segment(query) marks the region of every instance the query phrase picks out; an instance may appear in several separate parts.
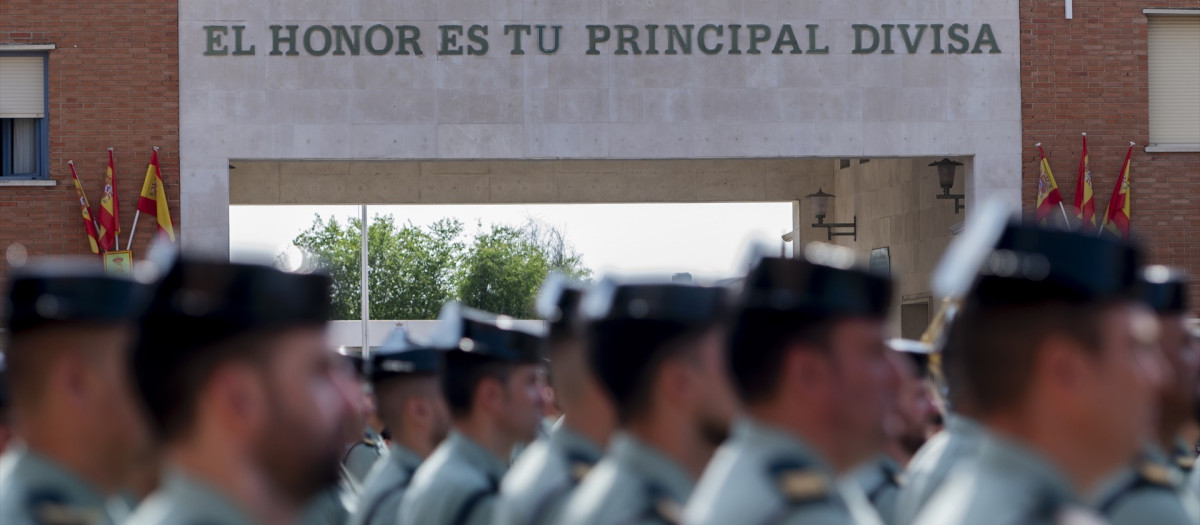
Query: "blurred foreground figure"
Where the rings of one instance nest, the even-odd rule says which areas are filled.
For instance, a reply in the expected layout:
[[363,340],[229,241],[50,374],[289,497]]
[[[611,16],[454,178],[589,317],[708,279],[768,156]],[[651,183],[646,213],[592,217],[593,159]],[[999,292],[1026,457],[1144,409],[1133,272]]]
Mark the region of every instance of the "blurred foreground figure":
[[678,522],[694,485],[718,445],[724,441],[737,408],[727,370],[726,358],[727,320],[731,309],[729,289],[661,281],[634,284],[605,280],[586,294],[582,310],[587,327],[587,355],[592,369],[613,400],[622,431],[613,437],[608,453],[587,476],[569,500],[558,523],[577,525],[605,525]]
[[13,438],[10,413],[10,399],[8,383],[6,378],[4,354],[0,351],[0,455],[2,455]]
[[607,395],[588,365],[585,348],[584,326],[579,316],[579,306],[585,292],[583,286],[566,283],[561,276],[554,276],[545,283],[538,299],[538,314],[549,322],[548,350],[554,399],[563,412],[562,418],[546,439],[540,439],[528,448],[513,466],[502,483],[500,504],[497,510],[496,525],[541,525],[558,523],[558,514],[574,490],[600,459],[616,424],[615,412]]
[[685,516],[685,523],[712,525],[738,523],[802,523],[876,525],[881,520],[854,482],[839,483],[837,478],[878,454],[883,443],[886,399],[895,393],[896,375],[884,342],[885,320],[892,293],[890,280],[854,268],[854,255],[844,248],[821,244],[809,244],[802,259],[762,258],[747,276],[740,311],[732,334],[729,359],[735,382],[748,415],[706,469]]
[[10,446],[0,461],[0,523],[11,525],[70,523],[104,524],[113,523],[106,509],[107,499],[119,493],[138,459],[138,452],[149,445],[149,435],[128,368],[129,353],[136,334],[136,318],[142,314],[149,296],[149,287],[135,281],[105,276],[95,260],[74,263],[62,262],[14,269],[6,306],[6,375],[11,391],[11,422],[18,441]]
[[360,395],[355,404],[356,410],[347,427],[347,437],[351,443],[343,459],[345,470],[353,482],[360,484],[364,482],[367,475],[375,464],[387,453],[387,446],[379,431],[371,425],[378,422],[375,400],[366,387],[366,363],[362,352],[352,352],[340,346],[338,351],[343,357],[352,373],[355,386],[359,389]]
[[291,274],[261,266],[182,259],[178,261],[159,285],[150,309],[141,322],[142,338],[135,349],[133,362],[137,383],[158,435],[162,438],[167,469],[161,487],[141,505],[127,523],[139,525],[236,524],[293,524],[303,503],[338,481],[339,461],[343,448],[342,433],[355,393],[335,353],[326,345],[330,282],[326,276]]
[[353,525],[390,525],[395,522],[400,503],[418,467],[448,435],[451,425],[451,416],[441,391],[444,348],[438,348],[411,340],[406,330],[398,329],[371,355],[367,375],[374,392],[380,417],[390,430],[392,438],[388,455],[378,462],[368,475],[355,511],[349,523]]
[[534,440],[542,417],[542,395],[536,386],[544,342],[541,337],[515,329],[510,318],[496,316],[450,303],[443,309],[437,333],[431,342],[434,346],[455,349],[445,353],[445,372],[443,392],[454,419],[453,431],[417,471],[400,504],[398,523],[428,525],[490,525],[494,517],[499,484],[507,469],[507,460],[515,444]]
[[1195,423],[1197,404],[1197,378],[1200,373],[1200,351],[1187,326],[1187,279],[1183,274],[1161,266],[1150,266],[1141,273],[1142,298],[1158,315],[1161,331],[1160,346],[1167,365],[1164,379],[1156,393],[1158,421],[1150,442],[1145,446],[1141,458],[1126,472],[1118,476],[1100,496],[1099,507],[1113,525],[1134,525],[1148,523],[1159,525],[1194,525],[1200,523],[1200,494],[1187,489],[1186,480],[1194,464],[1194,443],[1185,441],[1182,435],[1187,426]]
[[883,446],[883,453],[854,472],[854,477],[885,525],[895,523],[896,502],[899,491],[906,483],[903,472],[906,466],[926,441],[926,433],[936,412],[922,374],[931,347],[915,341],[897,340],[889,340],[889,346],[893,350],[888,357],[896,370],[898,379],[896,391],[888,398],[888,406],[884,420],[886,439]]
[[1140,251],[1131,244],[1082,234],[1009,223],[994,246],[985,246],[980,271],[949,331],[943,358],[952,396],[956,388],[966,391],[983,426],[975,461],[960,463],[914,521],[923,525],[963,524],[982,525],[1019,523],[1032,525],[1061,522],[1084,523],[1102,522],[1098,516],[1080,505],[1082,495],[1091,493],[1135,456],[1152,422],[1152,396],[1162,371],[1157,348],[1157,323],[1151,312],[1135,298]]

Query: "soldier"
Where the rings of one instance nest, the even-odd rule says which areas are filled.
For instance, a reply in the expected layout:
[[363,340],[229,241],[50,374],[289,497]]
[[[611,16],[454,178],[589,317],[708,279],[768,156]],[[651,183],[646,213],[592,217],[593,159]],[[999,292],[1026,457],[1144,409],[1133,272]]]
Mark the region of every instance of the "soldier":
[[891,296],[891,281],[855,268],[853,255],[848,249],[815,243],[805,247],[803,259],[762,258],[748,274],[730,346],[733,379],[749,416],[735,428],[733,438],[721,448],[702,478],[684,518],[688,524],[767,523],[878,524],[879,518],[859,489],[851,482],[838,486],[835,478],[877,454],[884,439],[883,421],[886,396],[895,391],[895,371],[888,359],[884,338],[885,320]]
[[583,327],[578,315],[579,305],[584,293],[584,287],[565,282],[560,276],[546,281],[538,300],[538,314],[549,322],[548,349],[555,398],[564,413],[560,422],[550,433],[548,438],[535,442],[514,465],[502,484],[495,525],[540,525],[558,523],[557,515],[575,488],[600,459],[616,424],[616,417],[610,401],[599,382],[588,366],[584,346]]
[[507,460],[514,445],[535,438],[542,412],[542,397],[537,387],[537,376],[544,342],[541,337],[512,328],[512,319],[502,316],[498,317],[452,303],[443,309],[438,329],[431,343],[436,346],[456,349],[445,353],[443,392],[454,419],[453,430],[416,473],[399,506],[399,523],[427,525],[491,525],[500,481],[507,468]]
[[153,304],[140,323],[142,336],[134,350],[133,366],[137,383],[155,430],[163,442],[168,468],[160,488],[141,504],[127,523],[135,525],[234,525],[294,523],[304,503],[338,481],[339,461],[343,448],[343,429],[356,395],[348,375],[326,342],[330,303],[330,279],[324,276],[285,273],[265,266],[213,262],[184,258],[176,262],[155,292]]
[[390,525],[395,522],[400,502],[417,468],[449,434],[451,424],[449,410],[441,391],[442,350],[412,340],[405,329],[397,329],[381,347],[371,355],[368,373],[377,401],[378,412],[392,435],[389,454],[375,465],[367,478],[360,501],[349,523],[353,525]]
[[12,438],[11,424],[9,414],[9,407],[10,403],[9,398],[7,381],[5,375],[5,369],[4,354],[0,352],[0,455],[3,454]]
[[1192,466],[1194,448],[1182,443],[1181,432],[1192,422],[1197,402],[1197,377],[1200,372],[1200,357],[1195,340],[1187,329],[1187,280],[1183,274],[1161,266],[1152,266],[1143,270],[1141,276],[1142,296],[1158,316],[1161,329],[1160,346],[1167,364],[1167,375],[1158,392],[1157,401],[1158,424],[1152,441],[1145,446],[1141,460],[1111,485],[1113,489],[1100,498],[1099,508],[1113,525],[1128,525],[1151,523],[1164,525],[1200,523],[1200,495],[1187,490],[1185,469]]
[[956,382],[967,386],[983,429],[975,461],[960,464],[915,519],[916,524],[969,523],[975,525],[1020,523],[1034,525],[1069,520],[1080,523],[1101,522],[1097,516],[1080,505],[1080,495],[1089,493],[1133,458],[1153,417],[1151,394],[1162,367],[1156,350],[1157,322],[1147,308],[1135,299],[1136,275],[1142,253],[1134,246],[1118,240],[1010,223],[993,246],[984,246],[983,264],[947,335],[946,362],[952,393]]
[[358,415],[352,422],[353,441],[343,459],[343,464],[352,481],[361,485],[372,468],[387,452],[387,445],[378,431],[373,425],[378,422],[376,412],[375,401],[366,387],[366,371],[363,353],[350,351],[344,346],[338,348],[338,353],[344,357],[353,373],[356,383],[362,393],[357,403]]
[[897,390],[889,401],[885,427],[887,437],[883,447],[883,453],[854,472],[854,478],[885,524],[894,523],[896,499],[899,491],[905,484],[903,470],[920,447],[924,444],[934,409],[919,368],[932,348],[917,341],[889,340],[889,345],[893,351],[888,357],[896,370],[898,379]]
[[0,523],[7,525],[113,523],[106,509],[106,499],[117,494],[137,460],[138,451],[151,442],[127,366],[131,345],[136,335],[136,320],[146,307],[149,286],[131,280],[105,276],[97,263],[80,261],[15,268],[7,299],[7,377],[11,388],[13,433],[21,439],[7,450],[0,465]]
[[718,445],[726,438],[736,407],[725,364],[726,323],[731,307],[728,289],[662,281],[643,284],[620,283],[606,279],[584,297],[583,316],[588,325],[587,353],[592,369],[613,400],[621,430],[612,440],[607,457],[601,460],[568,501],[559,523],[590,525],[679,523],[683,504],[689,499],[696,481]]

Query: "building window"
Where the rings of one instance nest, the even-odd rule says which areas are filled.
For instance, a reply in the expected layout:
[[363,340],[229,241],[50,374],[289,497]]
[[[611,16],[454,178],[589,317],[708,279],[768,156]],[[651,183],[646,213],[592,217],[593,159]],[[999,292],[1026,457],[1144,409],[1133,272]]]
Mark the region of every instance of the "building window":
[[1147,10],[1148,20],[1149,114],[1150,144],[1165,150],[1193,151],[1200,147],[1200,58],[1200,10]]
[[30,52],[7,53],[0,49],[0,177],[8,179],[48,179],[48,107],[46,98],[47,58],[46,53]]

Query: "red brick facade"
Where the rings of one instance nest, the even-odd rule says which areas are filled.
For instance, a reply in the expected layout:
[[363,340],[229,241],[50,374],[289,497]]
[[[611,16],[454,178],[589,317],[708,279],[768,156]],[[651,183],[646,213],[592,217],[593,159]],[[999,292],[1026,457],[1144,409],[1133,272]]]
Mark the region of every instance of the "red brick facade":
[[[49,174],[58,184],[52,187],[22,187],[0,186],[0,254],[14,241],[25,245],[31,255],[90,254],[67,161],[73,160],[93,209],[98,209],[109,146],[114,148],[122,224],[121,247],[125,245],[153,145],[160,147],[160,163],[175,225],[179,227],[179,161],[178,5],[176,1],[130,1],[80,2],[69,0],[0,0],[0,44],[56,44],[56,49],[49,52]],[[153,218],[139,223],[134,252],[140,256],[155,229]],[[5,276],[7,264],[0,264],[0,280]]]
[[1182,267],[1193,276],[1192,304],[1195,311],[1200,301],[1200,231],[1200,153],[1146,153],[1143,149],[1149,141],[1147,21],[1143,8],[1200,8],[1200,0],[1156,0],[1150,3],[1126,0],[1074,1],[1074,20],[1064,19],[1064,0],[1020,1],[1023,153],[1023,202],[1027,211],[1035,207],[1038,179],[1036,143],[1042,142],[1069,210],[1073,202],[1081,147],[1081,133],[1086,131],[1097,213],[1104,214],[1130,141],[1137,142],[1131,161],[1132,231],[1149,248],[1152,262]]

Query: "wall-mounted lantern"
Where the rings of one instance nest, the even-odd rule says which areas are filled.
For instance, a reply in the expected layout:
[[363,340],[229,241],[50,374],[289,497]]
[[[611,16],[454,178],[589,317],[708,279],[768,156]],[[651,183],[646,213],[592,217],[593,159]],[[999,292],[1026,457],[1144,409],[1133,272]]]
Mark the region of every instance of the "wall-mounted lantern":
[[936,199],[943,200],[954,200],[954,211],[957,214],[966,207],[961,202],[965,198],[965,194],[951,194],[950,192],[953,186],[957,167],[964,164],[946,158],[941,160],[930,164],[929,166],[937,168],[938,178],[939,184],[942,190],[941,194],[935,196]]
[[[836,195],[824,193],[819,187],[818,192],[806,196],[813,204],[814,213],[817,223],[810,225],[814,228],[825,228],[827,231],[827,240],[831,240],[835,236],[852,236],[856,242],[857,238],[857,219],[855,215],[853,222],[849,223],[825,223],[824,220],[827,215],[829,206]],[[833,228],[850,228],[850,231],[844,231],[834,232]]]

